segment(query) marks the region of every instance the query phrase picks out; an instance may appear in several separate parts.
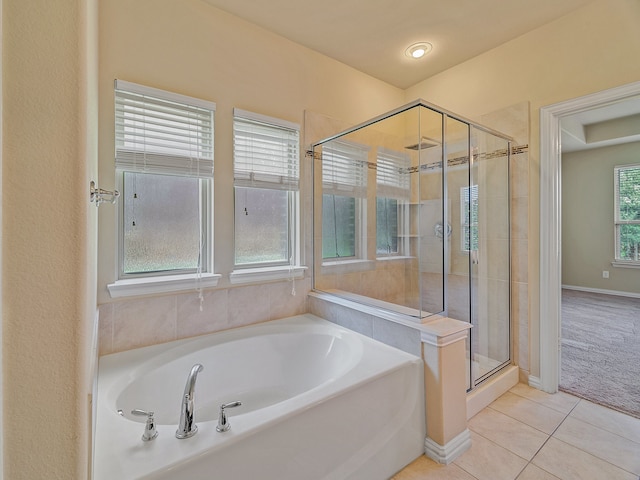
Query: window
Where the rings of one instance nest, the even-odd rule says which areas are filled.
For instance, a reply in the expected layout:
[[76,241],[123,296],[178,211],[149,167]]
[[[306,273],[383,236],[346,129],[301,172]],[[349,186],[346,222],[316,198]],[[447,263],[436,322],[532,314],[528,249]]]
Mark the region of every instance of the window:
[[364,243],[361,239],[362,233],[365,229],[364,218],[367,183],[368,148],[348,142],[335,141],[322,146],[322,177],[323,191],[322,214],[322,249],[323,259],[334,259],[365,258]]
[[343,258],[356,257],[358,252],[357,230],[358,224],[356,220],[357,211],[356,202],[356,198],[342,195],[330,194],[323,194],[322,212],[323,228],[322,226],[323,238],[322,246],[323,254],[323,259],[332,258]]
[[211,210],[213,167],[213,133],[215,104],[143,86],[117,80],[115,87],[115,118],[116,168],[122,193],[120,216],[120,239],[119,244],[120,278],[211,272],[212,233]]
[[124,202],[123,274],[130,274],[169,271],[195,271],[199,268],[200,254],[200,232],[203,221],[200,200],[202,196],[200,179],[188,177],[124,172],[123,194]]
[[398,233],[398,200],[384,197],[376,197],[376,255],[387,255],[398,254],[399,250]]
[[237,268],[254,268],[297,264],[299,167],[299,125],[241,110],[234,109],[234,175],[235,197],[235,264]]
[[[376,178],[377,186],[376,211],[376,252],[377,256],[396,255],[400,252],[402,246],[399,240],[399,234],[406,235],[410,232],[400,232],[399,222],[404,211],[403,207],[410,199],[410,179],[409,175],[410,159],[408,155],[398,152],[379,148],[377,156]],[[409,222],[402,222],[403,226]]]
[[461,219],[461,247],[462,251],[477,251],[479,242],[478,227],[478,185],[472,185],[468,187],[462,187],[460,191]]
[[619,261],[640,263],[640,165],[614,167],[615,213],[615,259]]

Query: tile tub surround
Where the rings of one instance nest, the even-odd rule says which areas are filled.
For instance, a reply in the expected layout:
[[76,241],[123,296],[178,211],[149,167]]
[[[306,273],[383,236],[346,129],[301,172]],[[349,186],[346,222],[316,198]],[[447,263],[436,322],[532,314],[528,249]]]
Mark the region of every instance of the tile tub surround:
[[422,323],[404,316],[368,305],[364,305],[330,294],[315,291],[310,294],[309,305],[311,313],[405,351],[420,356],[424,361],[426,429],[425,453],[440,463],[449,463],[471,446],[467,425],[466,364],[465,343],[471,324],[446,317],[434,316],[424,319]]
[[307,295],[310,290],[311,280],[306,278],[295,281],[295,295],[292,295],[293,284],[289,281],[267,283],[203,291],[202,311],[200,311],[200,300],[198,292],[131,299],[105,304],[99,306],[99,354],[104,355],[137,348],[271,320],[307,313]]
[[472,448],[449,465],[440,465],[425,457],[421,457],[394,476],[393,480],[453,479],[460,480],[581,480],[621,479],[636,480],[640,477],[640,420],[564,393],[548,394],[520,383],[471,419],[468,426],[472,433]]

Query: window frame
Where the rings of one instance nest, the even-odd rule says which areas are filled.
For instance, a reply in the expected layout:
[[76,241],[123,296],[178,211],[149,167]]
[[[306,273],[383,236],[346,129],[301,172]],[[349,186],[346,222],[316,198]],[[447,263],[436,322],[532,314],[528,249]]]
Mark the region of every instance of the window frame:
[[[287,250],[289,254],[287,260],[244,263],[238,263],[235,245],[235,216],[237,197],[237,190],[238,186],[234,186],[234,270],[255,269],[288,266],[297,266],[300,264],[299,245],[299,191],[293,191],[287,190],[287,231],[288,243]],[[239,187],[242,188],[252,188],[250,187]]]
[[[376,257],[380,259],[386,259],[405,256],[410,251],[408,240],[411,236],[410,225],[408,217],[408,207],[411,197],[411,189],[410,170],[411,160],[408,154],[383,147],[378,147],[377,151],[376,178]],[[378,229],[378,199],[395,201],[397,222],[395,235],[397,248],[395,252],[379,252],[377,235]]]
[[[401,234],[402,216],[402,205],[401,201],[395,198],[384,196],[376,196],[376,257],[383,258],[397,256],[401,256],[403,246],[401,240],[405,235]],[[396,202],[395,209],[396,207],[396,232],[395,236],[388,234],[391,232],[386,232],[389,238],[396,237],[396,250],[394,251],[381,252],[378,248],[378,200],[384,200],[385,204],[385,209],[388,208],[387,203],[388,201]],[[385,229],[389,226],[386,224]]]
[[[213,157],[216,105],[212,102],[128,82],[116,80],[114,86],[114,103],[116,111],[114,116],[116,165],[115,174],[117,188],[125,194],[121,197],[116,213],[117,279],[115,283],[107,285],[112,297],[124,296],[191,289],[206,286],[216,286],[220,275],[213,274]],[[187,176],[198,180],[199,198],[200,229],[204,237],[199,247],[200,265],[195,268],[182,268],[144,272],[125,272],[124,228],[126,195],[124,191],[125,172],[137,174],[158,174],[173,177]],[[122,148],[118,142],[123,140],[128,141],[118,120],[126,117],[126,113],[118,114],[118,108],[128,95],[138,95],[145,99],[149,98],[151,104],[157,101],[175,104],[176,115],[186,115],[182,112],[194,108],[206,113],[207,124],[210,129],[202,130],[205,140],[203,144],[200,136],[196,137],[197,146],[195,155],[185,156],[178,153],[154,152],[152,147],[148,153],[145,146],[143,152],[138,148]],[[194,138],[190,126],[187,138]],[[160,150],[170,149],[161,145]],[[147,155],[151,161],[147,166]],[[191,145],[193,140],[185,140]],[[131,135],[139,136],[137,132]],[[145,130],[147,124],[143,122]],[[162,144],[164,139],[157,143]]]
[[638,260],[633,259],[621,258],[620,253],[620,227],[624,225],[638,225],[640,228],[640,219],[634,220],[620,220],[619,174],[621,170],[640,170],[640,163],[634,164],[614,166],[614,252],[614,261],[611,263],[616,266],[640,268],[640,254],[638,254]]
[[[326,257],[322,254],[322,265],[333,265],[343,263],[349,263],[367,260],[367,243],[366,239],[367,225],[367,182],[369,163],[368,158],[370,147],[348,140],[335,140],[321,145],[322,165],[321,169],[322,179],[322,209],[324,213],[324,201],[325,195],[334,197],[339,196],[354,199],[355,205],[354,220],[354,256],[340,256]],[[324,232],[321,239],[322,245],[321,251],[324,251]]]
[[117,209],[118,239],[118,280],[141,278],[149,278],[176,275],[194,275],[212,273],[213,269],[213,179],[199,178],[199,198],[200,220],[205,238],[203,242],[200,254],[202,255],[201,268],[162,270],[146,272],[125,273],[124,268],[124,234],[125,204],[126,194],[124,184],[124,173],[135,173],[122,170],[116,170],[116,182],[118,191],[122,193]]
[[326,257],[322,256],[322,260],[323,264],[345,262],[350,262],[362,259],[366,259],[366,240],[365,236],[366,226],[366,198],[348,195],[342,195],[334,193],[323,193],[323,206],[325,195],[333,197],[335,202],[335,197],[354,198],[354,256],[338,256]]
[[[243,272],[248,273],[247,279],[252,275],[259,275],[259,271],[264,271],[267,275],[287,268],[290,275],[294,270],[299,273],[304,269],[301,265],[300,226],[300,194],[299,189],[301,164],[300,159],[300,126],[292,122],[240,109],[234,107],[233,126],[234,160],[233,164],[234,178],[234,237],[233,260],[234,269],[230,276],[232,283],[245,283],[241,278]],[[235,245],[236,239],[235,217],[237,196],[236,187],[266,189],[270,189],[270,183],[274,184],[273,189],[288,192],[287,208],[288,258],[282,261],[273,261],[242,263],[238,263]],[[281,186],[275,186],[276,182],[264,180],[254,186],[246,180],[239,181],[236,177],[236,153],[235,149],[236,137],[236,120],[258,124],[274,129],[280,129],[284,132],[293,130],[297,135],[295,158],[296,168],[295,179],[283,180]],[[284,160],[282,166],[291,165],[290,160]],[[284,188],[287,186],[295,188]]]

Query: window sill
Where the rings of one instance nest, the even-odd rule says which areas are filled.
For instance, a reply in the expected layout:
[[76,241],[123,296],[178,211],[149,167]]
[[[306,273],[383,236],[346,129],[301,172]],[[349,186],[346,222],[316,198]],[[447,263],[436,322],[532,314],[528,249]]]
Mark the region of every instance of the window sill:
[[203,274],[199,277],[195,274],[190,274],[150,277],[144,277],[132,279],[119,280],[107,286],[111,297],[114,298],[163,293],[176,292],[194,290],[199,287],[203,288],[216,287],[222,275],[216,274],[208,273]]
[[398,255],[388,255],[390,256],[377,257],[376,260],[379,261],[394,261],[413,260],[417,258],[412,256]]
[[351,259],[345,260],[331,261],[322,263],[321,270],[322,274],[337,274],[371,270],[375,269],[375,261],[362,259]]
[[232,271],[229,276],[230,283],[235,285],[261,282],[275,280],[281,280],[302,278],[307,267],[305,266],[280,266],[278,267],[270,267],[243,269]]
[[615,260],[611,262],[611,265],[615,267],[628,268],[636,268],[640,269],[640,262],[630,261],[619,260]]

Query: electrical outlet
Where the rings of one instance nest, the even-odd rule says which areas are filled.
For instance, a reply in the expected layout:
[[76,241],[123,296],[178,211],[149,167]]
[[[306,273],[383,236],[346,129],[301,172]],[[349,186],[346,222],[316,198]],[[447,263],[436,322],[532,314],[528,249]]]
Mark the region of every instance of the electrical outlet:
[[606,279],[610,278],[609,277],[609,271],[606,271],[606,270],[602,272],[602,277]]

